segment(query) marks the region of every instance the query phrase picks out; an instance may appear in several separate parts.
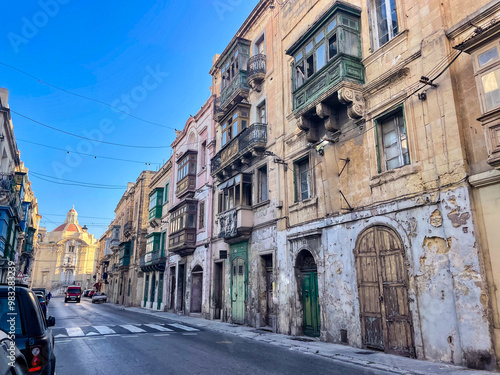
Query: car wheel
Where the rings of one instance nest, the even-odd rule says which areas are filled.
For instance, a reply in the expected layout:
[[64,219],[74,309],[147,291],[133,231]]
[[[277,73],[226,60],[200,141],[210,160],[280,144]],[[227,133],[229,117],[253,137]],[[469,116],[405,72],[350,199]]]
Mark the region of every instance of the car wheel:
[[66,303],[69,301],[66,299],[63,301]]

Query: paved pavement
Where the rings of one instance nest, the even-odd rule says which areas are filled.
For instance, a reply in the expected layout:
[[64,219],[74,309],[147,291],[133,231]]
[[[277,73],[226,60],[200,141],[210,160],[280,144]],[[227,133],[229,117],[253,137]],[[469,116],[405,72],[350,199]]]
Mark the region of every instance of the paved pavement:
[[[207,331],[219,332],[228,338],[235,336],[284,348],[290,351],[331,359],[336,364],[342,363],[356,365],[359,371],[363,369],[382,371],[387,374],[422,375],[434,374],[453,375],[481,375],[492,374],[492,372],[472,370],[457,366],[413,359],[367,350],[359,349],[348,346],[327,343],[307,337],[294,337],[281,334],[276,334],[254,328],[214,321],[196,317],[184,316],[166,312],[161,312],[145,309],[111,304],[116,310],[132,312],[148,316],[177,322]],[[355,375],[363,372],[354,372]]]
[[[377,375],[394,374],[386,369],[371,368],[347,361],[340,361],[293,348],[280,346],[262,339],[257,341],[251,332],[234,334],[202,326],[205,320],[186,322],[171,313],[171,319],[162,312],[158,315],[142,309],[125,309],[108,303],[93,305],[89,299],[83,298],[81,303],[64,303],[63,298],[52,298],[49,308],[49,315],[56,317],[56,325],[52,329],[55,336],[56,371],[57,375],[78,375],[97,374],[116,375],[155,374],[188,374],[219,375],[223,374],[254,375],[278,374],[295,375],[313,374],[360,375]],[[254,333],[261,338],[276,336],[271,334]],[[231,327],[237,329],[246,327]]]

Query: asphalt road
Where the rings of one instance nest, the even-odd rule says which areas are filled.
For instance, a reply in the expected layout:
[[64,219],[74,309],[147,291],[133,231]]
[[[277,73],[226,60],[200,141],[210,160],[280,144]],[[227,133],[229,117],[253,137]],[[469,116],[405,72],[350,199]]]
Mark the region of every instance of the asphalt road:
[[56,325],[52,328],[56,339],[56,375],[85,375],[104,374],[108,375],[151,374],[218,374],[250,374],[254,375],[267,374],[335,374],[378,375],[387,373],[333,360],[315,355],[301,353],[277,346],[189,326],[172,321],[132,312],[119,310],[108,304],[92,304],[89,299],[83,298],[81,303],[64,303],[64,298],[52,298],[49,307],[49,315],[56,317]]

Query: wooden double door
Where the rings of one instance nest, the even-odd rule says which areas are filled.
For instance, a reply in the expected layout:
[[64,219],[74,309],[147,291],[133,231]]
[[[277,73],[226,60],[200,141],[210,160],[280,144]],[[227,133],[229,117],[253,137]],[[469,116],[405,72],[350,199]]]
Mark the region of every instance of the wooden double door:
[[397,234],[390,228],[383,226],[375,226],[368,229],[360,235],[355,251],[359,296],[362,337],[364,347],[381,350],[389,353],[413,357],[415,353],[413,341],[413,329],[408,297],[408,276],[405,264],[405,253],[403,245]]

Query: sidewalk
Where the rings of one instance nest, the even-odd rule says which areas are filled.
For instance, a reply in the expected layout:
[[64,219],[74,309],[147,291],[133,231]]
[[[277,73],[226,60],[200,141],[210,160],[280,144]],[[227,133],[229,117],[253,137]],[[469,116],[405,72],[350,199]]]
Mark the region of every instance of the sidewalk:
[[323,342],[309,337],[298,337],[272,333],[251,327],[237,325],[171,313],[150,310],[134,307],[125,307],[115,304],[108,304],[119,309],[176,321],[205,329],[249,339],[260,341],[308,354],[318,355],[337,361],[347,362],[372,369],[385,371],[403,375],[423,375],[433,374],[456,375],[490,375],[495,373],[484,371],[472,370],[457,366],[413,359],[387,354],[381,352],[359,349],[353,347]]

